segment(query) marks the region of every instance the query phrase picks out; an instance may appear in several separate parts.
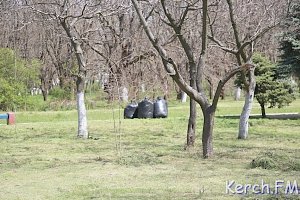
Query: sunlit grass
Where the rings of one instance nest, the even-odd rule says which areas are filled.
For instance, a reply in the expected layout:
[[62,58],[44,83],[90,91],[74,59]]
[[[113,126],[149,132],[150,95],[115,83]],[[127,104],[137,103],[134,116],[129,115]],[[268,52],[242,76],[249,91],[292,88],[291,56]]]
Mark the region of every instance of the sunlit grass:
[[[122,119],[123,108],[106,108],[88,111],[90,139],[82,140],[76,138],[77,126],[77,111],[17,112],[17,124],[13,126],[0,125],[0,199],[128,199],[238,199],[273,198],[265,195],[254,198],[241,195],[230,195],[225,193],[225,185],[227,180],[234,180],[240,183],[260,183],[262,179],[272,184],[276,180],[299,180],[300,171],[278,167],[273,169],[251,168],[252,160],[265,153],[269,152],[287,156],[294,162],[300,162],[300,120],[250,119],[249,139],[242,141],[237,139],[238,119],[216,118],[214,133],[214,157],[206,160],[202,159],[201,141],[202,117],[199,110],[198,115],[197,138],[195,147],[184,151],[188,114],[188,104],[170,103],[169,108],[169,117],[165,119],[143,119],[126,120]],[[226,100],[220,102],[217,115],[239,114],[243,105],[243,101],[237,102]],[[300,101],[298,100],[285,109],[271,109],[266,112],[295,112],[300,110]],[[257,103],[254,108],[254,113],[260,113]]]

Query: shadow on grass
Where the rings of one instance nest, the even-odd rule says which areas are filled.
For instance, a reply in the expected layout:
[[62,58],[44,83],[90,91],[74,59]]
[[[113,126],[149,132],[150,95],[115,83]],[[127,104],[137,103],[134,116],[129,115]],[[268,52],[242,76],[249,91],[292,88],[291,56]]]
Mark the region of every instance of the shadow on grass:
[[[295,120],[300,119],[300,114],[298,113],[279,113],[277,114],[268,114],[265,119],[279,119],[286,120],[290,119],[291,120]],[[240,117],[240,115],[219,115],[221,116],[216,116],[217,118],[234,119],[239,119]],[[249,118],[253,119],[257,119],[264,118],[261,115],[257,114],[253,114],[249,116],[251,117]]]

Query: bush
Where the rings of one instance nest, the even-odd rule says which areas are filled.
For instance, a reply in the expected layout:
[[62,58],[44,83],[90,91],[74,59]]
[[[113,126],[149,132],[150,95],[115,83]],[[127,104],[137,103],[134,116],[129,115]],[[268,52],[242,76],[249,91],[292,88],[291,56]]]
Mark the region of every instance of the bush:
[[53,88],[51,91],[50,89],[49,96],[50,94],[53,98],[61,100],[68,100],[72,99],[72,95],[70,90],[66,89],[63,89],[59,87],[57,87]]
[[45,102],[41,96],[39,95],[34,96],[28,95],[23,104],[19,109],[29,111],[46,111],[50,109],[49,106],[48,102]]
[[26,60],[19,58],[14,50],[7,48],[0,48],[0,86],[1,84],[0,93],[0,109],[6,111],[10,110],[14,110],[26,107],[28,94],[27,91],[34,86],[39,84],[39,69],[41,65],[38,60]]
[[62,101],[51,101],[49,104],[49,109],[52,110],[56,111],[67,110],[71,110],[76,109],[76,101],[64,100],[60,100]]
[[0,91],[0,110],[6,111],[13,110],[14,110],[22,104],[24,99],[23,98],[19,91],[20,85],[15,84],[11,84],[7,81],[4,79],[0,78],[0,86],[1,84]]

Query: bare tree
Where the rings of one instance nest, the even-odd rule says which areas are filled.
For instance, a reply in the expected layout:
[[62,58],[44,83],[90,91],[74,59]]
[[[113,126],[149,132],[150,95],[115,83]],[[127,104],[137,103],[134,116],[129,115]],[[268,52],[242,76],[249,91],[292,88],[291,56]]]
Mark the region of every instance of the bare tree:
[[[204,157],[212,155],[212,135],[214,116],[219,97],[224,91],[224,84],[236,73],[244,69],[241,73],[248,93],[248,102],[245,107],[245,117],[241,121],[244,133],[247,132],[247,125],[251,102],[255,79],[251,74],[254,69],[248,62],[251,57],[251,51],[255,49],[269,49],[261,46],[265,33],[275,26],[280,16],[279,7],[283,6],[280,0],[224,1],[217,0],[208,4],[208,0],[178,1],[165,0],[155,1],[132,1],[134,8],[130,7],[130,1],[126,0],[121,1],[113,0],[98,1],[94,0],[55,0],[24,1],[4,1],[0,3],[4,11],[1,15],[1,24],[4,28],[0,30],[4,37],[0,39],[0,45],[12,48],[17,47],[23,57],[35,57],[43,60],[44,65],[41,71],[42,87],[45,94],[50,87],[52,79],[56,76],[61,78],[61,84],[70,76],[75,75],[77,92],[78,112],[79,122],[78,137],[88,138],[84,98],[85,84],[88,79],[104,71],[110,75],[111,91],[110,98],[114,99],[115,91],[119,91],[123,87],[128,87],[133,97],[138,98],[139,87],[147,83],[148,90],[155,94],[159,83],[168,95],[169,85],[166,76],[170,75],[179,88],[190,96],[190,114],[187,135],[187,145],[193,145],[195,140],[196,120],[196,103],[200,105],[204,118],[202,141]],[[76,60],[77,69],[70,74],[70,69],[62,67],[72,62]],[[25,11],[17,13],[24,5],[35,13]],[[6,14],[10,14],[11,20],[3,20]],[[160,70],[161,60],[166,72]],[[206,83],[209,87],[209,95],[206,95]],[[149,47],[153,46],[157,53]],[[145,5],[139,9],[139,4]],[[233,60],[238,65],[232,65]],[[43,30],[37,31],[41,26]]]
[[40,16],[47,17],[46,21],[47,20],[55,21],[62,27],[66,34],[69,39],[71,46],[75,53],[78,67],[76,77],[77,104],[78,116],[78,137],[86,139],[88,138],[87,117],[84,97],[85,87],[85,83],[87,72],[86,54],[84,52],[82,37],[84,34],[82,29],[83,25],[86,21],[91,20],[98,14],[102,12],[103,10],[99,3],[92,1],[86,0],[77,2],[70,0],[65,0],[61,1],[57,1],[49,2],[50,1],[27,2],[26,6]]
[[[189,61],[190,69],[194,70],[195,80],[197,80],[196,85],[197,89],[195,89],[188,84],[183,78],[179,72],[175,59],[171,58],[166,50],[160,43],[157,37],[154,36],[153,32],[144,17],[137,0],[131,0],[146,33],[151,43],[160,55],[164,67],[167,72],[183,91],[187,93],[192,98],[200,105],[204,118],[203,131],[202,135],[203,155],[204,159],[210,157],[213,153],[212,138],[214,122],[214,116],[219,98],[222,88],[229,79],[242,69],[247,70],[253,66],[248,64],[234,68],[226,74],[224,78],[220,80],[212,102],[211,104],[204,92],[202,79],[205,66],[206,53],[207,41],[206,43],[207,33],[207,17],[208,7],[207,0],[203,0],[202,11],[202,45],[201,52],[196,62],[196,60],[192,49],[181,31],[182,26],[185,20],[186,14],[183,14],[179,21],[176,21],[169,12],[165,1],[161,0],[161,4],[163,11],[168,19],[168,22],[174,31]],[[185,10],[186,13],[190,11],[193,4],[187,3]]]
[[137,94],[139,89],[140,83],[143,78],[150,78],[156,76],[142,76],[148,70],[148,66],[155,55],[152,50],[150,51],[143,46],[143,40],[139,37],[142,30],[134,14],[131,10],[130,6],[123,2],[116,2],[115,6],[117,11],[114,15],[98,15],[97,20],[98,33],[95,33],[95,36],[93,40],[85,41],[88,46],[102,59],[105,66],[105,71],[109,76],[108,81],[105,85],[104,89],[108,94],[108,99],[110,102],[116,99],[122,100],[122,89],[131,93],[131,98],[137,98]]
[[[221,31],[229,28],[223,26],[227,23],[223,21],[223,25],[218,24],[216,24],[218,20],[216,15],[214,19],[210,19],[210,32],[209,39],[224,51],[233,55],[239,65],[246,63],[251,62],[252,54],[260,38],[261,38],[268,32],[273,29],[279,24],[280,16],[280,12],[278,12],[278,6],[282,4],[278,1],[271,1],[267,0],[261,1],[239,2],[234,2],[231,0],[226,0],[227,6],[219,2],[216,13],[221,13],[218,18],[228,20],[232,31],[232,37],[225,32],[217,33],[216,30],[220,30],[220,26],[225,27]],[[246,92],[244,106],[240,117],[238,139],[246,139],[248,134],[248,122],[254,99],[255,82],[254,69],[252,67],[247,75],[243,70],[241,73],[241,77],[245,86],[244,88]]]

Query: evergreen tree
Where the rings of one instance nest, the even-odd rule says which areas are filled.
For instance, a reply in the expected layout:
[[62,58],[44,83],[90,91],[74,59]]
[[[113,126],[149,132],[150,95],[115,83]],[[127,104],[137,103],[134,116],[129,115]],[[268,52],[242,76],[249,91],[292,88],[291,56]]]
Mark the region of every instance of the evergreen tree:
[[284,27],[286,31],[283,35],[281,39],[280,45],[280,50],[282,51],[280,65],[277,71],[277,75],[282,78],[285,78],[290,76],[293,75],[299,78],[300,78],[300,4],[295,3],[291,5],[290,11],[286,19],[285,27]]
[[280,108],[291,103],[295,99],[291,85],[288,81],[279,78],[276,73],[278,66],[270,62],[271,61],[259,54],[255,54],[253,57],[253,61],[257,66],[255,70],[256,81],[255,96],[257,100],[261,107],[262,118],[266,118],[265,106],[273,107],[277,107],[276,106]]

